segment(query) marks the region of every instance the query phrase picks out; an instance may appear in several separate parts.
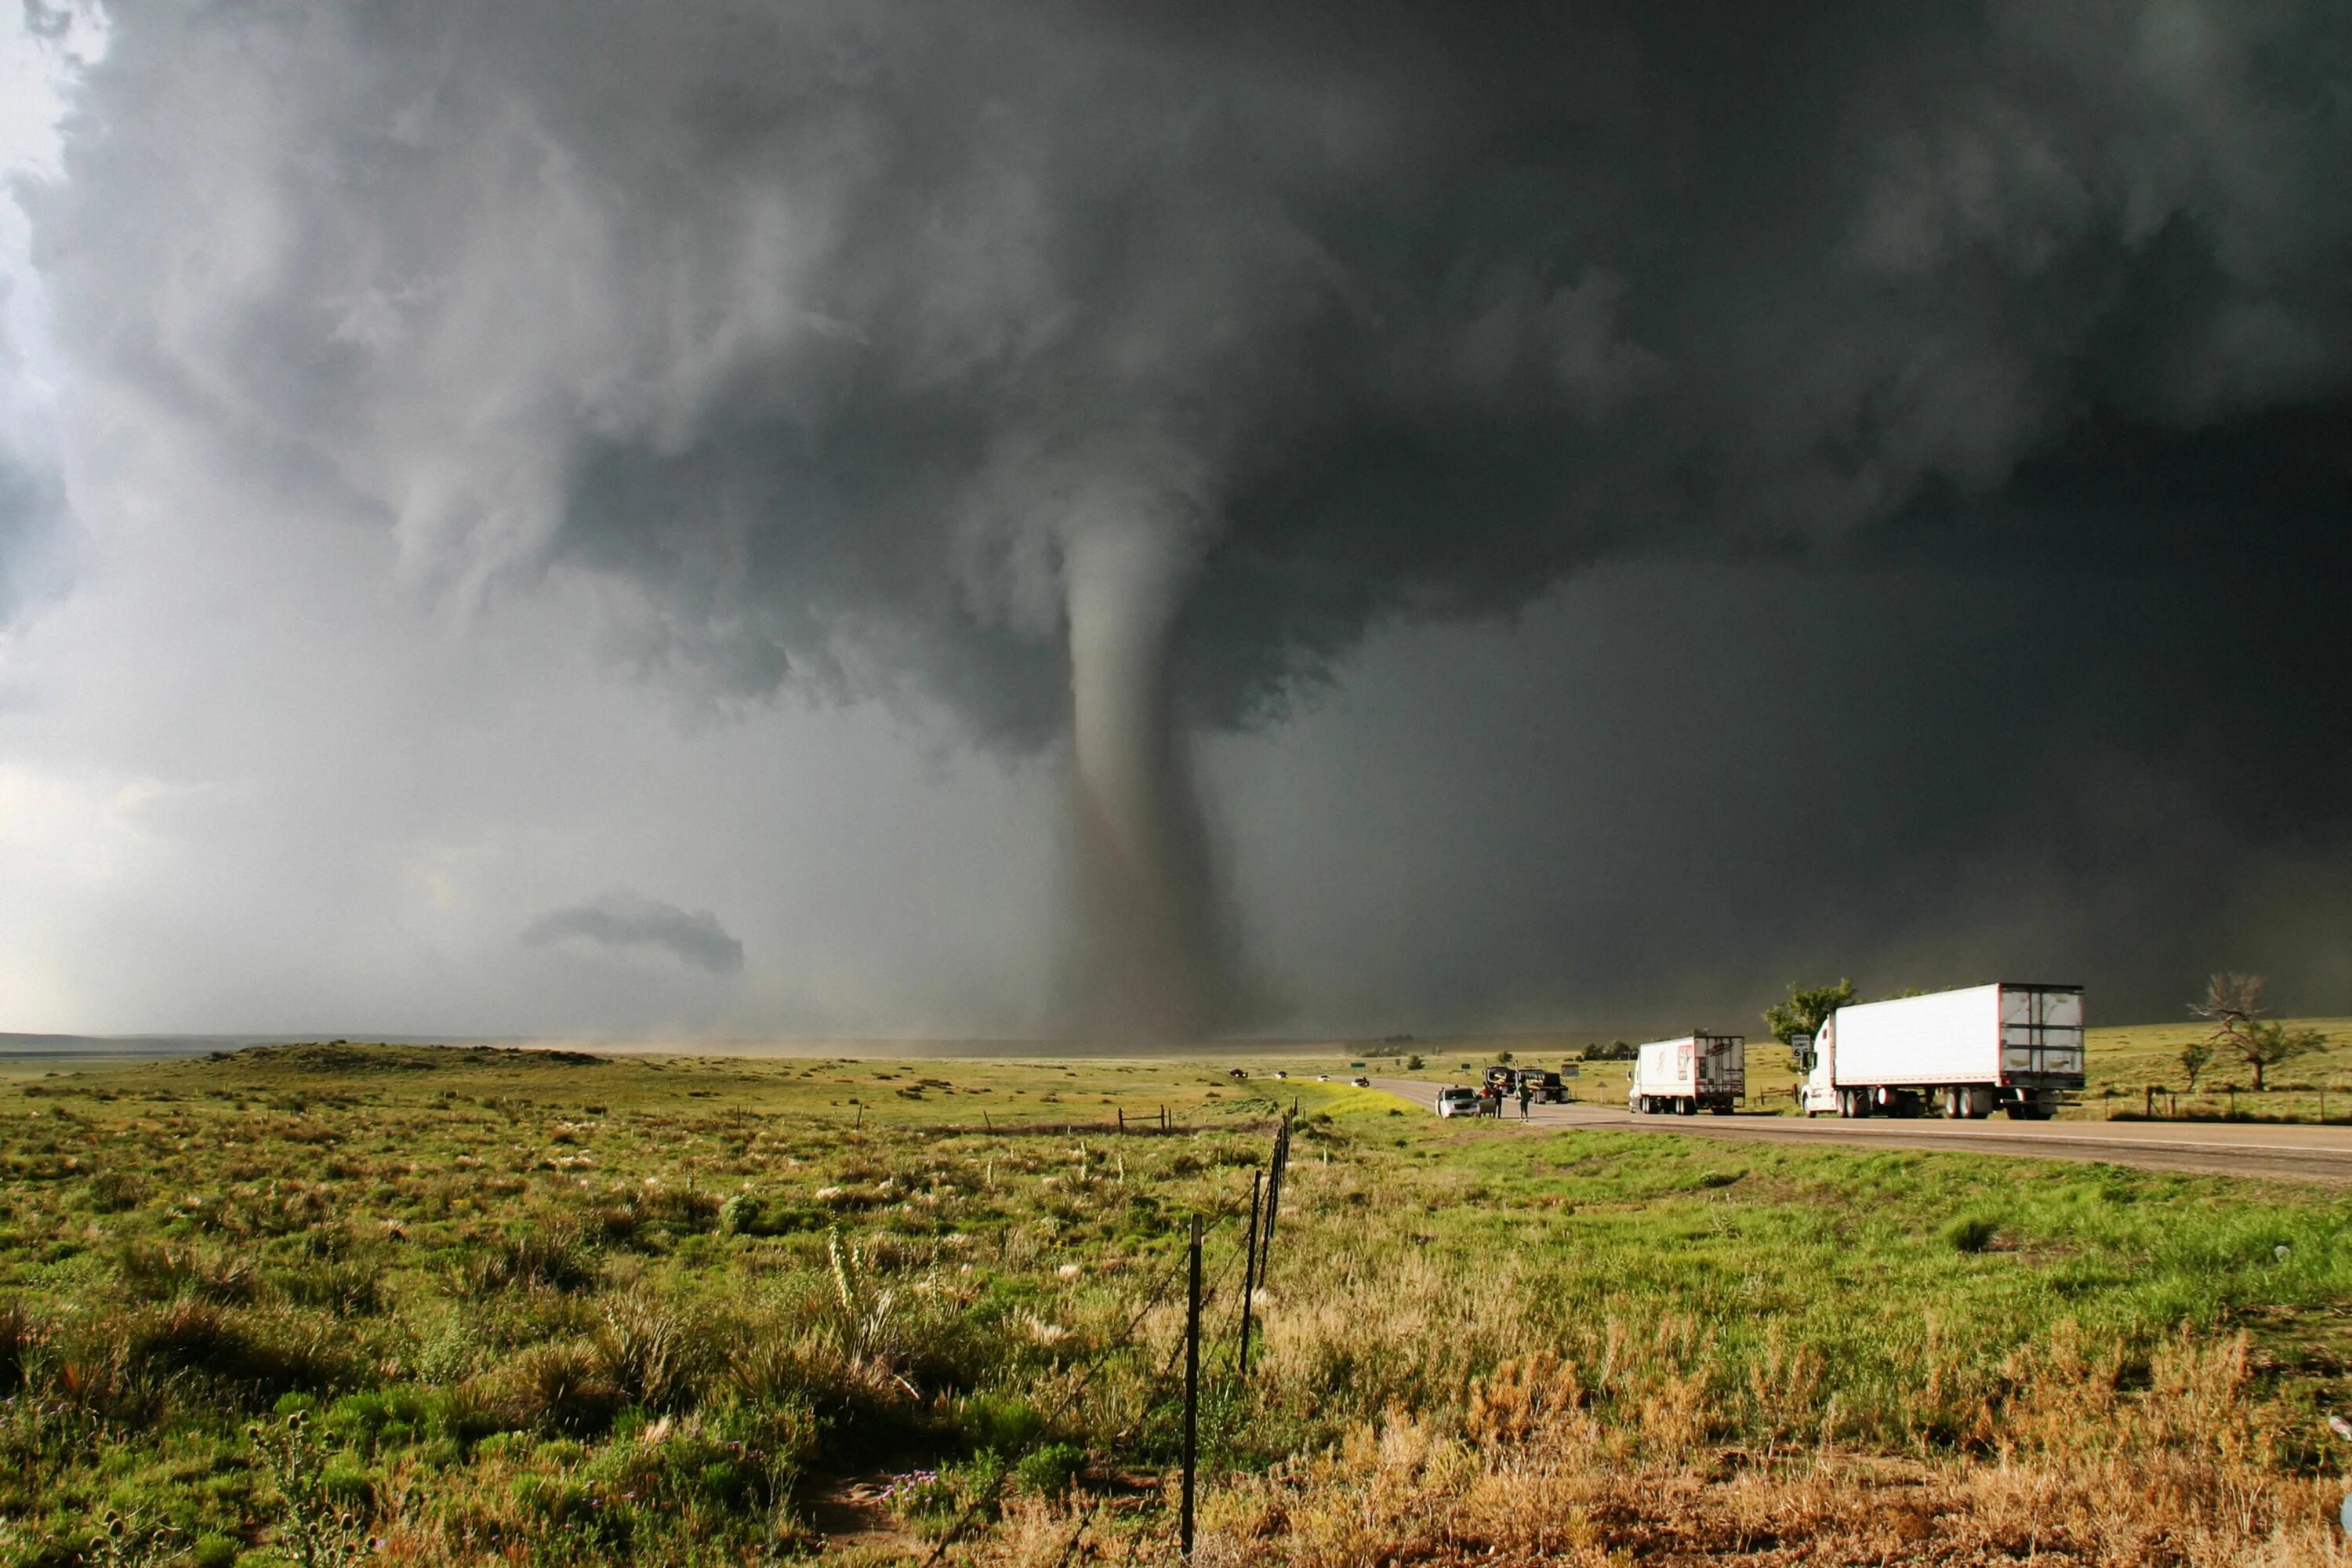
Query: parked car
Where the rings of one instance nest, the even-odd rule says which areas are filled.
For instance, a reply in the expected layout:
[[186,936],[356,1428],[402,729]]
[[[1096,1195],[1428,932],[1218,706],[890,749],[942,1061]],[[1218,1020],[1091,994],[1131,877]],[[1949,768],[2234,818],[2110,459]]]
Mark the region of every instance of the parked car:
[[1475,1116],[1480,1113],[1481,1104],[1477,1091],[1464,1086],[1448,1086],[1439,1090],[1435,1104],[1436,1114],[1443,1118]]

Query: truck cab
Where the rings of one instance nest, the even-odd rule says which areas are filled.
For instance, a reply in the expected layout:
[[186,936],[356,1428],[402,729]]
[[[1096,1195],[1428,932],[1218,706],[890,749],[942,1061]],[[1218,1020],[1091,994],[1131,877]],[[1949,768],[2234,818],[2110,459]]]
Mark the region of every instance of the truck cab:
[[1795,1047],[1811,1057],[1811,1067],[1798,1090],[1799,1112],[1807,1116],[1841,1110],[1835,1079],[1835,1016],[1833,1013],[1811,1038],[1809,1052]]

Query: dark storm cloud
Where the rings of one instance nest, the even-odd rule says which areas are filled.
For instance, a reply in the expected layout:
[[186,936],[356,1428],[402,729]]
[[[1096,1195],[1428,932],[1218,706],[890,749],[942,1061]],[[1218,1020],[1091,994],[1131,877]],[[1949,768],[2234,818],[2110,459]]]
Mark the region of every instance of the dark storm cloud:
[[[2038,780],[2087,761],[2161,771],[2231,823],[2276,837],[2340,816],[2347,741],[2312,723],[2254,771],[2243,740],[2347,695],[2322,633],[2342,578],[2352,344],[2352,118],[2343,107],[2352,13],[2316,3],[1171,6],[604,5],[146,11],[122,18],[37,229],[66,342],[307,499],[380,517],[414,576],[479,599],[564,563],[626,586],[623,647],[719,699],[780,688],[946,701],[978,735],[1033,746],[1066,726],[1081,607],[1116,605],[1127,675],[1104,694],[1106,752],[1150,757],[1160,714],[1245,727],[1311,691],[1384,618],[1496,616],[1603,559],[1797,560],[1889,568],[1882,681],[1825,682],[1815,722],[1884,793],[1824,796],[1818,830],[1898,861],[2042,816]],[[2006,600],[2011,635],[1958,651],[1906,636],[1978,589]],[[2016,710],[2015,765],[1957,793],[1932,759]],[[1187,856],[1182,794],[1132,815]],[[1951,659],[1948,704],[1916,705],[1913,662]]]
[[718,974],[739,973],[743,966],[743,947],[709,911],[688,912],[673,905],[624,889],[607,892],[582,905],[547,911],[535,918],[522,933],[522,941],[532,945],[547,945],[577,937],[608,947],[644,946],[667,952],[682,963]]
[[2200,427],[2340,387],[2347,360],[2346,121],[2330,84],[2347,26],[2338,7],[2179,4],[2158,6],[1580,6],[1504,16],[1458,7],[1232,8],[595,6],[150,14],[126,18],[74,147],[75,181],[43,224],[44,252],[77,332],[293,469],[358,490],[394,524],[412,569],[475,591],[568,557],[642,588],[636,650],[733,692],[798,679],[846,691],[919,685],[991,732],[1035,739],[1061,722],[1063,553],[1088,507],[1148,506],[1197,560],[1182,651],[1195,709],[1230,722],[1320,669],[1381,613],[1504,608],[1597,552],[1696,539],[1748,544],[1836,540],[1932,497],[1986,498],[2092,416],[2159,431]]

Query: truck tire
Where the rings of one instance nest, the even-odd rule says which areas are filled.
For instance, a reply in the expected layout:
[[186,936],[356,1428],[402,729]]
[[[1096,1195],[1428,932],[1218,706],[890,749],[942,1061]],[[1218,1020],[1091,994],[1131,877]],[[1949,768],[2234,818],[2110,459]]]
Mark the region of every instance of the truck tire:
[[1695,1115],[1697,1110],[1696,1099],[1685,1097],[1679,1100],[1676,1106],[1677,1113],[1685,1116]]
[[1733,1113],[1733,1106],[1727,1102],[1718,1102],[1710,1105],[1708,1109],[1712,1114],[1720,1115],[1729,1115]]
[[2014,1101],[2007,1108],[2011,1119],[2020,1121],[2044,1121],[2050,1119],[2051,1110],[2045,1103],[2030,1099]]

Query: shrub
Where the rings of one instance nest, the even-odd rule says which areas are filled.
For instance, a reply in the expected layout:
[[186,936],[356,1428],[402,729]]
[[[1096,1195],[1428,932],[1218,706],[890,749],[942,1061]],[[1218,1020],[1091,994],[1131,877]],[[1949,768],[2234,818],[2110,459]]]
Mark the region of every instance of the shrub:
[[656,1186],[647,1190],[639,1204],[644,1212],[677,1231],[690,1234],[711,1228],[718,1221],[721,1207],[720,1201],[708,1190],[695,1187]]
[[12,1302],[0,1307],[0,1397],[11,1396],[22,1389],[26,1381],[28,1363],[38,1341],[36,1324],[20,1303]]
[[1944,1239],[1957,1251],[1968,1254],[1980,1253],[1986,1250],[1998,1235],[1999,1226],[1995,1219],[1980,1215],[1957,1216],[1946,1226],[1943,1232]]
[[117,1268],[132,1294],[152,1301],[185,1297],[220,1304],[236,1304],[251,1300],[256,1293],[256,1279],[250,1261],[238,1255],[134,1241],[124,1246],[117,1255]]
[[354,1258],[319,1261],[299,1268],[271,1271],[263,1281],[274,1296],[293,1303],[326,1309],[340,1316],[365,1316],[382,1311],[384,1305],[382,1270],[372,1263]]
[[195,1568],[233,1568],[242,1550],[240,1544],[231,1537],[215,1531],[197,1536],[191,1553]]
[[657,1411],[676,1408],[688,1401],[704,1361],[699,1348],[709,1338],[689,1332],[665,1302],[634,1291],[605,1306],[605,1321],[593,1339],[600,1367],[606,1379],[626,1400]]
[[755,1404],[733,1398],[706,1411],[701,1418],[710,1435],[731,1447],[734,1452],[761,1473],[767,1501],[787,1497],[802,1471],[816,1457],[823,1426],[813,1405],[803,1396]]
[[607,1429],[625,1400],[612,1382],[604,1360],[592,1342],[576,1341],[535,1345],[525,1349],[492,1375],[489,1401],[502,1426],[574,1435],[592,1435]]
[[149,1183],[137,1173],[117,1171],[101,1171],[92,1174],[86,1186],[91,1205],[101,1213],[119,1213],[138,1207],[145,1201],[150,1190]]
[[574,1292],[593,1287],[598,1280],[598,1263],[575,1224],[541,1220],[529,1222],[474,1262],[468,1269],[465,1282],[471,1294],[486,1295],[520,1287],[536,1287]]
[[1074,1443],[1057,1442],[1038,1447],[1021,1458],[1014,1468],[1014,1477],[1024,1488],[1050,1498],[1063,1494],[1086,1467],[1086,1450]]
[[971,1452],[993,1451],[1002,1455],[1021,1454],[1034,1445],[1044,1430],[1044,1418],[1031,1402],[1018,1395],[998,1392],[980,1392],[965,1395],[954,1405],[953,1425]]
[[339,1357],[320,1343],[292,1336],[288,1328],[188,1297],[134,1318],[127,1329],[121,1358],[126,1372],[194,1373],[260,1395],[330,1386],[345,1371]]

